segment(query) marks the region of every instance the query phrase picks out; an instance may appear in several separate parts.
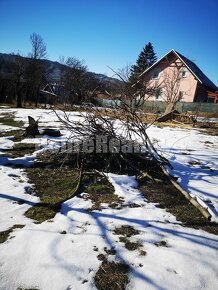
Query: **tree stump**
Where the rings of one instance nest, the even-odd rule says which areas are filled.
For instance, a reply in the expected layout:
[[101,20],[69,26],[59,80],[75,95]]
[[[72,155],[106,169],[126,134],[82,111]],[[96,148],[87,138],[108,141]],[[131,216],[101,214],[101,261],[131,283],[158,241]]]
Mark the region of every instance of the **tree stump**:
[[40,133],[38,129],[38,121],[34,121],[36,120],[32,117],[30,116],[28,116],[29,125],[28,126],[26,129],[25,136],[27,137],[31,137],[35,138],[36,135],[40,135]]
[[34,117],[28,116],[29,124],[24,135],[27,137],[31,137],[35,138],[35,136],[40,135],[45,135],[53,137],[60,137],[61,135],[60,131],[56,129],[50,128],[46,128],[42,130],[42,133],[39,132],[38,125],[38,121],[35,121]]

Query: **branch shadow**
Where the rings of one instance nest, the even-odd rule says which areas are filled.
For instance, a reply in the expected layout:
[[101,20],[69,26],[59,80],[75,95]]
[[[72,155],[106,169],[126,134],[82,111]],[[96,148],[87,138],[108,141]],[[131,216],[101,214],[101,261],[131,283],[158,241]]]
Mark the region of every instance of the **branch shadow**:
[[[118,215],[111,214],[99,212],[90,212],[84,209],[80,208],[75,208],[71,207],[66,204],[62,204],[61,213],[69,217],[67,212],[73,211],[88,215],[93,219],[98,226],[105,241],[107,245],[111,248],[115,246],[115,242],[109,238],[109,231],[106,226],[101,220],[102,219],[118,220],[126,222],[130,225],[132,224],[139,225],[145,228],[151,226],[153,230],[163,234],[168,234],[190,241],[191,243],[200,245],[203,247],[207,247],[213,249],[218,250],[218,244],[217,239],[203,236],[203,237],[199,234],[188,233],[184,231],[175,229],[163,228],[157,225],[158,223],[166,225],[166,223],[161,221],[153,220],[143,220],[139,219],[122,217]],[[131,272],[135,275],[134,276],[158,289],[165,290],[165,288],[158,284],[154,281],[134,268],[130,265]],[[121,261],[129,265],[128,261],[125,259],[121,253],[117,252],[116,257]]]
[[6,199],[17,202],[18,203],[23,204],[23,203],[27,204],[31,206],[35,206],[39,203],[37,203],[24,199],[20,198],[5,194],[1,193],[0,194],[0,198]]
[[[191,159],[198,163],[196,167],[195,165],[181,163],[176,156],[180,156],[182,151],[186,150],[179,149],[165,148],[164,150],[173,155],[169,158],[174,168],[171,172],[177,176],[179,176],[181,180],[180,183],[185,190],[191,193],[194,191],[194,195],[198,196],[208,207],[218,220],[218,209],[213,206],[213,201],[218,199],[218,195],[208,192],[208,188],[217,188],[218,184],[217,179],[218,181],[218,169],[211,169],[210,171],[211,166],[215,167],[218,161],[217,157],[213,156],[212,161],[209,163],[211,164],[207,169],[207,164],[204,166],[202,160],[203,155],[198,155],[200,154],[195,155],[191,154]],[[199,187],[193,187],[190,182],[199,182]],[[206,185],[203,188],[200,182],[202,182]],[[207,180],[209,176],[210,180]]]
[[[104,223],[101,219],[119,220],[129,224],[136,225],[140,226],[144,228],[151,226],[153,230],[163,234],[169,234],[185,240],[187,240],[194,244],[196,244],[212,249],[218,250],[218,243],[216,238],[210,237],[201,236],[200,234],[189,233],[182,230],[174,229],[167,228],[166,222],[155,220],[145,220],[134,218],[128,217],[124,217],[108,213],[98,212],[90,212],[85,209],[81,208],[74,208],[70,206],[63,202],[60,212],[68,218],[72,220],[72,218],[67,214],[71,211],[78,212],[82,214],[90,216],[94,221],[100,230],[101,234],[109,248],[115,247],[115,241],[110,238],[109,231]],[[121,261],[130,266],[131,273],[137,278],[143,281],[143,282],[161,290],[167,290],[165,288],[154,281],[143,273],[138,270],[130,265],[128,261],[123,257],[122,253],[117,251],[116,257]],[[58,239],[51,245],[52,249],[52,255],[59,265],[63,265],[65,270],[71,272],[73,266],[71,264],[65,265],[62,257],[59,256],[55,250],[58,242]],[[36,206],[39,204],[34,202],[0,193],[0,198],[3,198],[18,202],[22,201],[22,202],[32,206]],[[166,226],[164,227],[158,226],[158,224],[162,224]]]
[[[96,223],[98,226],[105,241],[109,248],[111,248],[115,246],[114,242],[110,239],[108,230],[105,225],[105,224],[99,219],[103,217],[106,218],[114,218],[122,220],[129,221],[129,219],[123,218],[118,216],[114,216],[110,214],[105,214],[97,212],[92,212],[94,213],[88,212],[88,211],[81,208],[72,208],[65,204],[62,205],[61,213],[67,216],[68,211],[76,211],[83,214],[86,214],[93,218]],[[135,277],[136,277],[147,283],[160,290],[165,290],[167,289],[163,287],[155,282],[151,279],[145,275],[141,273],[130,265],[129,264],[121,254],[121,253],[117,252],[115,256],[119,259],[118,260],[128,265],[130,268],[131,273],[133,273]],[[134,219],[130,219],[132,223],[138,223],[138,224],[146,226],[148,224],[145,222],[140,220]]]

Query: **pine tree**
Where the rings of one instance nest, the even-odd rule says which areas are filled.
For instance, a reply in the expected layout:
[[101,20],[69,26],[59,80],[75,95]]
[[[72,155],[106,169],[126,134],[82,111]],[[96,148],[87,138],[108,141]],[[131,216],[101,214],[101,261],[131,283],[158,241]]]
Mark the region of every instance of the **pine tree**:
[[145,46],[139,55],[135,65],[134,64],[131,68],[130,82],[133,83],[135,83],[140,75],[142,73],[149,67],[153,65],[157,60],[157,57],[155,52],[153,46],[150,41],[149,43],[145,45]]

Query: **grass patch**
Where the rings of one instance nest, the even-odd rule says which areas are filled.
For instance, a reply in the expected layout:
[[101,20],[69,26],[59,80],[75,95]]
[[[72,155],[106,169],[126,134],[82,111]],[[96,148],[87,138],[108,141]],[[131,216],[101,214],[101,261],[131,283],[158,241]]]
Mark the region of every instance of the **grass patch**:
[[218,136],[218,122],[214,123],[209,123],[199,126],[201,128],[197,129],[201,132],[201,134],[213,136]]
[[95,285],[98,290],[124,290],[129,282],[128,274],[129,272],[129,266],[123,263],[119,263],[111,262],[107,261],[103,261],[100,267],[96,273],[94,279]]
[[131,226],[126,225],[124,226],[123,224],[123,226],[115,228],[114,233],[116,235],[121,235],[127,237],[129,237],[139,234],[139,231],[135,229]]
[[30,183],[34,183],[34,191],[36,195],[40,197],[41,202],[35,206],[28,209],[25,214],[27,217],[35,220],[39,223],[52,219],[60,209],[59,207],[55,207],[55,204],[68,197],[76,187],[78,178],[78,171],[74,169],[70,169],[66,167],[60,169],[54,168],[30,168],[26,169],[27,175],[29,179]]
[[17,142],[21,141],[24,137],[23,138],[24,130],[20,129],[18,130],[13,130],[0,132],[0,137],[11,137],[10,139],[15,142]]
[[163,241],[157,242],[154,244],[158,247],[169,247],[166,241],[162,240]]
[[44,205],[40,203],[30,208],[25,212],[25,216],[36,221],[37,223],[41,223],[47,220],[54,218],[54,217],[59,210],[60,209],[54,210],[56,209],[48,206],[49,205]]
[[192,160],[187,163],[192,166],[198,165],[200,165],[202,164],[198,161]]
[[181,192],[176,189],[167,178],[160,174],[159,179],[163,182],[156,182],[147,178],[142,179],[144,180],[139,180],[140,185],[139,189],[144,195],[146,199],[150,202],[154,203],[158,203],[157,207],[164,208],[169,212],[173,214],[177,219],[177,220],[182,222],[186,226],[198,229],[202,229],[210,233],[218,235],[218,224],[213,222],[207,221],[197,209],[181,194]]
[[13,158],[23,157],[25,155],[30,155],[34,153],[37,150],[36,145],[37,144],[29,143],[16,143],[12,148],[2,149],[0,150],[5,153],[10,157]]
[[134,242],[128,241],[130,240],[126,237],[123,237],[123,236],[119,238],[119,241],[124,243],[126,249],[130,251],[133,251],[138,249],[143,246],[142,245],[142,244],[137,241],[138,242]]
[[131,237],[139,234],[140,232],[133,227],[132,226],[124,225],[123,226],[115,228],[114,230],[114,234],[117,235],[121,235],[121,237],[119,237],[119,241],[123,243],[124,243],[126,250],[127,248],[130,252],[131,251],[141,248],[139,247],[142,247],[141,243],[137,241],[138,242],[132,242],[128,239]]
[[141,250],[139,251],[140,255],[141,256],[146,256],[147,252],[143,250]]
[[96,181],[92,179],[93,180],[89,180],[89,184],[85,187],[85,192],[87,193],[83,198],[87,200],[90,199],[93,203],[93,207],[89,210],[101,210],[102,208],[102,204],[104,203],[108,204],[109,207],[113,208],[117,208],[123,203],[123,199],[118,196],[118,195],[114,194],[114,188],[108,180],[103,176],[99,176]]
[[116,251],[114,247],[113,247],[110,249],[109,249],[106,247],[104,247],[104,251],[105,251],[107,255],[115,255],[116,253]]
[[98,260],[103,261],[105,261],[106,260],[106,256],[104,254],[100,254],[97,256]]
[[0,243],[4,243],[8,238],[11,232],[15,229],[20,228],[22,228],[26,225],[16,224],[15,225],[8,229],[8,230],[0,232]]
[[0,118],[0,123],[6,125],[16,127],[23,127],[24,123],[23,121],[17,121],[13,118],[15,118],[15,113],[9,112],[11,113],[6,113],[2,116]]
[[115,247],[113,247],[110,249],[109,249],[106,247],[104,247],[104,250],[105,254],[100,253],[97,257],[98,259],[98,260],[102,261],[106,261],[108,256],[111,255],[116,255],[116,252]]
[[37,196],[39,196],[42,203],[53,204],[57,203],[66,198],[70,195],[75,188],[76,188],[79,174],[78,170],[74,169],[69,169],[67,166],[62,168],[27,168],[26,170],[29,181],[34,184],[34,190]]

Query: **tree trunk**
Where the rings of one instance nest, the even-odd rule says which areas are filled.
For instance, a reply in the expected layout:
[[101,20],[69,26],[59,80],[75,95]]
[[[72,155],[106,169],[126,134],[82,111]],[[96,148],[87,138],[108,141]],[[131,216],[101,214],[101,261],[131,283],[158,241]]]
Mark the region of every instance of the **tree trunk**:
[[165,111],[163,115],[165,115],[171,112],[171,110],[172,112],[175,106],[175,103],[171,103],[171,102],[167,104]]
[[16,97],[16,107],[18,108],[22,108],[22,91],[20,90],[18,90]]
[[38,103],[39,97],[40,87],[38,86],[37,88],[35,102],[35,107],[39,106],[38,105]]

